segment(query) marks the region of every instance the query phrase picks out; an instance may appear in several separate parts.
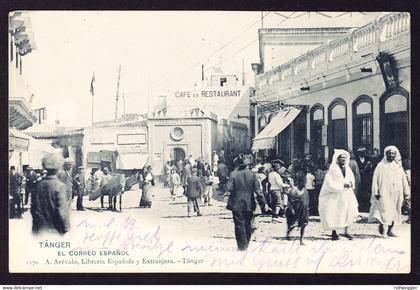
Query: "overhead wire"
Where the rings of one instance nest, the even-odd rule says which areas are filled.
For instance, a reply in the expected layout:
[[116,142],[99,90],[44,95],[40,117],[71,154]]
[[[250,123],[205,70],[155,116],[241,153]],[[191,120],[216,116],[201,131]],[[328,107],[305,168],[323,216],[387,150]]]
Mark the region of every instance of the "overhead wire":
[[[258,20],[254,22],[237,35],[222,46],[206,57],[203,59],[208,59],[213,56],[215,55],[235,41],[239,38],[246,32],[262,20],[261,19],[260,17]],[[202,61],[199,61],[189,67],[176,75],[176,76],[169,78],[166,79],[160,83],[150,87],[154,89],[164,88],[166,86],[162,83],[166,83],[178,78],[187,72],[196,67],[197,67],[202,64]],[[271,12],[267,12],[262,18],[263,19],[268,16]]]
[[[257,38],[255,39],[231,55],[228,59],[233,58],[238,54],[253,44],[258,41],[259,38]],[[291,14],[275,25],[274,26],[274,27],[278,27],[279,26],[292,17],[296,12],[297,11],[291,13]],[[219,60],[218,62],[212,65],[203,72],[207,72],[212,69],[220,65],[223,61]],[[174,83],[176,84],[180,83],[179,81],[178,83]],[[280,15],[284,17],[286,16]],[[267,16],[268,14],[264,15]],[[254,24],[255,26],[255,23]]]

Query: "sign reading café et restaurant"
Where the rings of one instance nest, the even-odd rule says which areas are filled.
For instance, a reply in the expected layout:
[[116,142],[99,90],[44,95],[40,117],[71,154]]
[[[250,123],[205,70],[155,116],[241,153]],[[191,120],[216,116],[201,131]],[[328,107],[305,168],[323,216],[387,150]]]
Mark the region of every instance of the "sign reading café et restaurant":
[[176,91],[175,94],[175,98],[211,98],[216,97],[214,98],[223,97],[240,97],[241,95],[241,90],[236,90],[238,89],[232,90],[214,89],[208,90],[210,89],[204,89],[200,90],[192,90]]
[[235,117],[238,115],[244,116],[249,115],[249,88],[242,86],[201,86],[191,88],[179,89],[172,92],[167,100],[167,104],[172,110],[185,111],[199,108],[207,112],[211,112],[217,115],[218,118],[222,118],[244,123],[249,122],[247,119],[239,119]]

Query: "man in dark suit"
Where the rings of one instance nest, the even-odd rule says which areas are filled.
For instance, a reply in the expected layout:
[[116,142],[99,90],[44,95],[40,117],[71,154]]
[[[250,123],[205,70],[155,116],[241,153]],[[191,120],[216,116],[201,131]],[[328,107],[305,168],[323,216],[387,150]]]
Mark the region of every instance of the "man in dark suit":
[[230,175],[227,187],[227,189],[230,193],[229,200],[228,199],[227,209],[232,211],[235,228],[235,237],[237,242],[238,250],[243,251],[247,250],[252,231],[252,226],[253,212],[256,208],[256,203],[254,193],[256,193],[258,203],[263,207],[265,211],[268,211],[268,206],[264,196],[261,190],[257,179],[248,168],[248,164],[250,164],[250,159],[245,156],[239,156],[235,159],[238,165],[237,170],[233,171]]
[[362,147],[357,149],[356,161],[359,169],[360,175],[360,187],[358,197],[359,207],[359,211],[368,212],[370,208],[371,186],[371,182],[373,174],[373,168],[372,163],[370,159],[366,154],[366,148]]
[[66,193],[68,205],[69,209],[71,207],[71,203],[73,196],[73,183],[72,170],[73,162],[68,158],[64,159],[64,164],[62,170],[59,171],[58,175],[58,179],[66,185]]
[[42,163],[45,170],[47,170],[47,176],[37,184],[35,192],[31,196],[31,213],[33,218],[32,231],[35,235],[42,232],[50,232],[64,234],[69,230],[69,216],[70,208],[69,210],[66,190],[67,192],[66,185],[58,179],[57,174],[62,167],[63,163],[62,159],[59,155],[49,154],[43,158]]
[[201,196],[203,192],[203,185],[201,179],[197,176],[198,170],[195,166],[192,169],[192,175],[187,178],[186,193],[188,203],[187,208],[188,217],[190,217],[191,208],[195,209],[194,210],[197,214],[197,216],[201,216],[200,210],[199,208],[198,201],[197,201]]
[[35,190],[37,182],[37,177],[35,172],[31,166],[28,166],[26,170],[27,170],[26,183],[26,188],[24,204],[27,205],[28,203],[30,194]]
[[11,208],[10,211],[10,218],[22,218],[22,212],[21,201],[22,201],[20,193],[20,188],[22,183],[23,177],[17,172],[16,171],[15,166],[11,166],[10,168],[9,177],[9,194],[11,198],[10,203]]
[[78,172],[74,177],[73,180],[73,189],[76,193],[77,197],[77,206],[76,206],[78,211],[82,211],[84,210],[83,203],[83,197],[85,190],[85,180],[84,167],[79,165]]

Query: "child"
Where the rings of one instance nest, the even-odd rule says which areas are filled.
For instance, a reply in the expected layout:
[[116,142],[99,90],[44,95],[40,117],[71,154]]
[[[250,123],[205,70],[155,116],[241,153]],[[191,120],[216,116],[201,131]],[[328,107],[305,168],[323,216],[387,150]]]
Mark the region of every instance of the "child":
[[206,165],[206,169],[203,176],[202,175],[202,180],[204,187],[204,195],[203,193],[204,199],[204,205],[208,204],[208,206],[212,206],[211,201],[211,197],[213,194],[213,177],[211,169],[209,165],[207,163]]
[[287,193],[289,197],[288,201],[288,205],[286,209],[286,214],[287,226],[288,228],[286,238],[289,239],[291,231],[296,227],[300,227],[300,244],[304,245],[303,241],[305,228],[308,224],[308,208],[309,198],[308,193],[305,187],[306,180],[305,171],[298,171],[296,174],[296,186],[292,186],[286,193]]
[[306,182],[305,187],[308,192],[309,196],[309,206],[310,214],[314,215],[315,213],[316,215],[316,210],[315,210],[317,206],[316,207],[315,187],[315,177],[312,172],[312,166],[308,165],[306,168]]
[[171,166],[170,163],[172,162],[168,161],[167,162],[164,168],[165,179],[164,183],[164,187],[169,187],[170,185]]
[[180,181],[180,177],[175,167],[172,167],[169,181],[170,188],[170,192],[173,199],[174,201],[175,199],[175,188],[177,188],[179,187],[181,182]]

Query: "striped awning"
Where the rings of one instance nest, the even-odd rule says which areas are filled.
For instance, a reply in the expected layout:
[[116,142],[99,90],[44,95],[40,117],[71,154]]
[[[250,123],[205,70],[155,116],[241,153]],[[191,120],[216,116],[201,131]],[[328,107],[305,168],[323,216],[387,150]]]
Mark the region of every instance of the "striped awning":
[[275,137],[283,131],[297,117],[302,110],[292,107],[287,110],[280,111],[262,131],[253,139],[253,143],[252,150],[255,151],[274,148],[275,142]]

